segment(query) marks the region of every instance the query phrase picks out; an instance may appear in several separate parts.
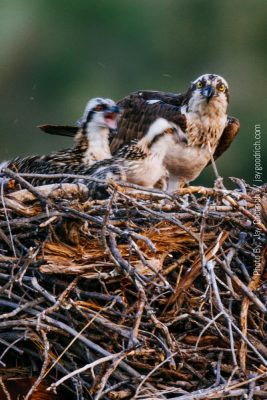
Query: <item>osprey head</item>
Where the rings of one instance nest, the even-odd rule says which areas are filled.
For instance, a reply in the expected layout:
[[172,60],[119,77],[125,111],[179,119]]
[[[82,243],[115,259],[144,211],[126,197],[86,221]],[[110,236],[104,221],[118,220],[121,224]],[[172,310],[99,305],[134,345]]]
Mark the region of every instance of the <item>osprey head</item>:
[[173,123],[163,118],[157,118],[150,126],[144,138],[148,144],[148,148],[156,144],[160,144],[165,143],[170,145],[176,141],[179,136],[178,127]]
[[80,121],[77,123],[85,128],[88,124],[92,124],[99,127],[108,128],[112,130],[117,130],[117,124],[118,118],[120,111],[120,109],[113,100],[109,99],[99,98],[92,98],[87,104],[83,115]]
[[213,74],[204,74],[199,77],[194,81],[192,83],[188,90],[186,97],[187,102],[189,110],[194,111],[208,107],[213,107],[220,108],[224,112],[226,112],[229,100],[229,92],[228,85],[225,79],[219,75]]

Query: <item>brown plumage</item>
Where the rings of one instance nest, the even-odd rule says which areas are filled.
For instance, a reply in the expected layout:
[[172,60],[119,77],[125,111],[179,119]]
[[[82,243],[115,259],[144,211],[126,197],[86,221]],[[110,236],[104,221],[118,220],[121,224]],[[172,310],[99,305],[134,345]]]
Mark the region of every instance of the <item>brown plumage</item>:
[[0,170],[6,167],[11,169],[16,172],[27,173],[46,173],[46,171],[60,168],[60,171],[69,165],[72,168],[83,164],[89,166],[98,161],[104,159],[111,157],[109,142],[110,129],[117,129],[117,120],[119,113],[119,108],[111,99],[94,98],[87,103],[81,123],[81,127],[77,132],[75,136],[75,145],[71,148],[60,150],[49,155],[18,157],[0,164]]
[[183,140],[177,127],[163,118],[159,118],[152,123],[144,137],[138,141],[135,140],[128,144],[123,146],[112,158],[99,161],[88,167],[83,164],[73,166],[69,165],[62,166],[49,164],[42,162],[35,162],[35,173],[56,174],[73,174],[93,177],[93,179],[102,180],[103,184],[88,180],[68,178],[64,179],[60,178],[54,179],[30,178],[28,179],[32,184],[37,185],[47,183],[67,182],[76,183],[85,183],[89,189],[90,197],[97,198],[105,197],[107,193],[107,182],[111,177],[113,180],[126,181],[148,188],[152,188],[158,180],[167,178],[168,173],[163,163],[167,150],[171,146],[177,141],[181,142]]
[[[110,159],[103,160],[95,164],[86,171],[79,170],[80,173],[99,179],[106,181],[111,178],[117,180],[130,182],[148,188],[152,188],[161,179],[166,180],[168,173],[163,163],[168,147],[172,146],[176,140],[181,140],[179,132],[175,125],[162,118],[159,118],[152,123],[144,137],[138,141],[134,140],[127,145],[125,145]],[[90,191],[92,197],[99,197],[102,193],[106,194],[106,184],[100,185],[94,182],[85,181]]]
[[[187,143],[177,144],[166,156],[165,163],[170,173],[171,181],[169,189],[173,190],[178,186],[195,179],[210,161],[211,156],[208,148],[209,146],[215,160],[224,153],[233,141],[239,130],[239,121],[235,118],[226,116],[229,96],[227,82],[217,75],[207,74],[195,79],[185,94],[176,94],[153,91],[140,91],[132,93],[117,103],[123,110],[118,126],[118,133],[111,141],[111,151],[113,155],[120,148],[134,139],[142,138],[150,125],[157,117],[162,117],[175,123],[186,136]],[[48,131],[56,131],[60,134],[70,134],[67,126],[63,128],[47,125],[41,129]],[[74,126],[69,129],[74,130]]]

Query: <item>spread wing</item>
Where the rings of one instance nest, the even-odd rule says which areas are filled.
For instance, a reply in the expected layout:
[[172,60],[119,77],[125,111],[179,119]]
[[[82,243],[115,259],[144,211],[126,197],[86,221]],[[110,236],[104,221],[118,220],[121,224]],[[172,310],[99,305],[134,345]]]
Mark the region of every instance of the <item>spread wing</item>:
[[56,135],[65,136],[74,137],[80,128],[79,127],[66,125],[67,126],[47,124],[46,125],[42,125],[38,126],[39,129],[46,133],[53,134],[51,135]]
[[184,99],[184,95],[153,91],[139,91],[132,93],[117,103],[123,110],[118,126],[118,131],[111,142],[111,152],[114,153],[120,148],[134,139],[139,139],[144,136],[152,122],[159,117],[162,117],[180,126],[184,132],[186,128],[186,117],[182,114],[180,109]]
[[239,120],[233,117],[228,116],[228,119],[227,124],[225,128],[218,144],[214,153],[214,160],[215,160],[221,156],[229,147],[236,136],[238,132],[240,127],[240,123]]

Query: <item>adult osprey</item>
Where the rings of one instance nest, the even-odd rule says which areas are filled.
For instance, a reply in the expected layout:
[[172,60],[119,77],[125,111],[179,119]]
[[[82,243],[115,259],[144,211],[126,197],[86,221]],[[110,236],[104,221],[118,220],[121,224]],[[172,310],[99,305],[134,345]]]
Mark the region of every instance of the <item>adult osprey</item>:
[[[184,95],[154,91],[139,91],[132,93],[117,103],[123,110],[118,126],[118,132],[111,141],[111,150],[113,154],[122,146],[128,143],[133,139],[138,139],[142,138],[153,121],[158,117],[162,117],[177,124],[184,135],[183,140],[179,141],[167,151],[164,161],[170,175],[168,188],[170,192],[178,187],[197,178],[206,165],[210,163],[211,155],[216,159],[228,148],[238,132],[240,126],[239,121],[235,118],[227,116],[227,111],[229,100],[229,91],[227,82],[221,76],[213,74],[205,74],[193,81]],[[44,125],[39,128],[49,133],[71,136],[79,129],[75,127]]]

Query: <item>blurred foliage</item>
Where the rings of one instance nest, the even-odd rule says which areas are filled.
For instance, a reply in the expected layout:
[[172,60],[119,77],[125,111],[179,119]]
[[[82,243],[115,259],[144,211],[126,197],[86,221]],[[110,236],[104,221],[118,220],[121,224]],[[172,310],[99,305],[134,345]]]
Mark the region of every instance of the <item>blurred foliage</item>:
[[[72,140],[43,134],[36,129],[36,125],[43,123],[72,123],[79,118],[88,99],[94,96],[110,97],[117,100],[134,90],[143,89],[154,89],[177,92],[186,90],[190,81],[203,73],[214,72],[224,76],[230,85],[230,104],[229,113],[239,118],[241,122],[240,134],[231,147],[218,163],[219,172],[224,176],[240,176],[253,183],[254,171],[253,146],[255,124],[261,124],[262,134],[267,124],[265,109],[265,95],[267,84],[266,22],[267,0],[60,0],[0,0],[0,42],[1,56],[0,63],[1,111],[0,126],[1,138],[0,159],[7,159],[13,156],[38,153],[42,154],[70,145]],[[204,172],[198,182],[209,184],[214,177],[211,170]],[[267,148],[262,137],[262,161]]]

